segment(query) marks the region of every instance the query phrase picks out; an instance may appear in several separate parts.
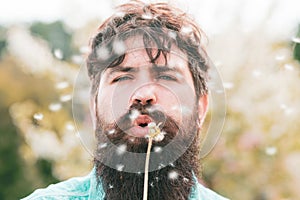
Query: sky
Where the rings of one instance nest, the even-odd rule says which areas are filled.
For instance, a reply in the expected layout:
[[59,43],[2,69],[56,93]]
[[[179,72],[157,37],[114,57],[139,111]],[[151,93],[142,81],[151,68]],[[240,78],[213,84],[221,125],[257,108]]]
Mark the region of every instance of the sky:
[[[198,23],[202,26],[204,30],[210,34],[216,34],[236,23],[242,31],[247,32],[262,26],[274,34],[278,32],[282,34],[296,30],[297,24],[300,24],[300,0],[208,0],[180,0],[174,1],[170,0],[171,3],[176,5],[194,16]],[[28,0],[24,1],[16,0],[11,0],[7,1],[1,0],[0,23],[6,26],[23,22],[41,21],[50,22],[57,20],[62,20],[71,27],[76,28],[82,26],[88,21],[92,19],[105,19],[113,13],[113,6],[129,0],[120,0],[44,0]],[[146,2],[156,2],[153,0],[149,0]]]

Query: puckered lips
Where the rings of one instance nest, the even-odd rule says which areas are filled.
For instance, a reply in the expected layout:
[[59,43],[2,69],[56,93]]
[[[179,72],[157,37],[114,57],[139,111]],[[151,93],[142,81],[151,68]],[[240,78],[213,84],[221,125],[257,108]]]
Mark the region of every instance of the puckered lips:
[[128,130],[128,134],[129,134],[135,137],[146,137],[147,134],[148,136],[149,130],[148,124],[154,121],[153,120],[149,115],[141,114],[143,115],[139,115],[133,122],[133,126]]

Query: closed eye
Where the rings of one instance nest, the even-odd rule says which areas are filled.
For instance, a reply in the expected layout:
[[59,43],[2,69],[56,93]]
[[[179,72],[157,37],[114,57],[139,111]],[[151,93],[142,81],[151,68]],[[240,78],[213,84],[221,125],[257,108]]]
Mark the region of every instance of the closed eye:
[[112,80],[114,81],[111,82],[115,83],[116,82],[129,80],[134,79],[132,77],[125,75],[124,76],[120,76]]
[[174,77],[169,75],[160,75],[160,77],[159,75],[157,79],[165,80],[170,81],[174,81],[178,80]]

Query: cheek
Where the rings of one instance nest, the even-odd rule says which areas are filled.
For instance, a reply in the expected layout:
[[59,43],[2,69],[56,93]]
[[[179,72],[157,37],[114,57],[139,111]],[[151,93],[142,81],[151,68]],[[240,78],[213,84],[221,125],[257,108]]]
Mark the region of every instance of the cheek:
[[181,120],[185,119],[193,114],[194,110],[195,98],[193,91],[184,87],[177,87],[172,89],[168,88],[167,90],[163,90],[159,92],[159,103],[163,108],[165,112],[178,122],[180,123],[184,122]]
[[106,87],[104,88],[99,90],[98,97],[98,109],[99,117],[105,121],[105,122],[110,123],[116,122],[119,118],[127,112],[128,108],[128,104],[130,96],[130,89],[128,88],[116,87]]

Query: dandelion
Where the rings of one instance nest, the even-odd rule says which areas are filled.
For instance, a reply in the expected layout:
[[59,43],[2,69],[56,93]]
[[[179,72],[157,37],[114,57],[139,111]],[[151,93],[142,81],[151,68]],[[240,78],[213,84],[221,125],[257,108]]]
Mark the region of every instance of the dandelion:
[[109,184],[109,189],[113,189],[114,188],[112,184]]

